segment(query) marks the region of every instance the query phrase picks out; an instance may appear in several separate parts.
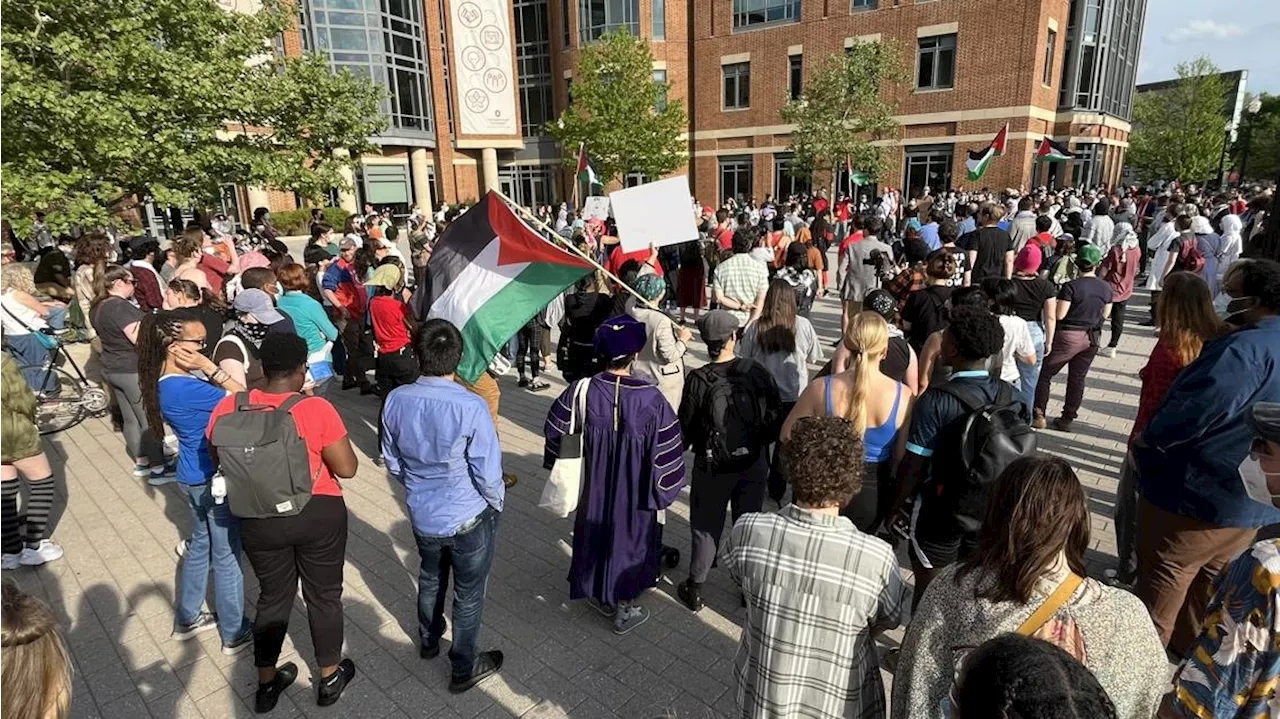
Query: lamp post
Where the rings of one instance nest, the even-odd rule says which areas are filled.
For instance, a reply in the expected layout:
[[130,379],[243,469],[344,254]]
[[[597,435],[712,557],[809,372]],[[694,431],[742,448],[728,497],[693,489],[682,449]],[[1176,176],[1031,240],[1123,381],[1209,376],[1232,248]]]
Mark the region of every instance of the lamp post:
[[1247,164],[1251,148],[1251,138],[1253,126],[1257,114],[1261,109],[1261,101],[1259,97],[1254,97],[1250,102],[1246,109],[1246,114],[1243,121],[1243,139],[1244,147],[1241,160],[1240,175],[1240,181],[1243,183],[1246,179]]

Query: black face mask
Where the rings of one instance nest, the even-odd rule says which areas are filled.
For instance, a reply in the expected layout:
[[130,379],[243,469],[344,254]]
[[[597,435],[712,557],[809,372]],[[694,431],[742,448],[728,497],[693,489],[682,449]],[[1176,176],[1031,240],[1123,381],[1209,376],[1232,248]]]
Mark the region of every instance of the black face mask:
[[[1226,306],[1227,313],[1223,320],[1227,323],[1238,326],[1244,324],[1244,320],[1242,315],[1252,310],[1258,306],[1259,300],[1255,297],[1241,297],[1237,298],[1233,298]],[[1248,303],[1252,300],[1252,305]]]

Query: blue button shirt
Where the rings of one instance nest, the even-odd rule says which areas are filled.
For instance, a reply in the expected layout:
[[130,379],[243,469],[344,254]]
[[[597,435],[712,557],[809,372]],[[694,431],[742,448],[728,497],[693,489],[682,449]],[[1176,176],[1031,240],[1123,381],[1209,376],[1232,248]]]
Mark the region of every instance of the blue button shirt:
[[420,377],[415,383],[398,387],[387,396],[383,412],[384,429],[382,448],[387,471],[405,486],[408,509],[415,533],[425,536],[442,537],[454,535],[463,524],[480,514],[487,506],[502,511],[505,492],[502,476],[502,455],[493,421],[484,400],[453,381],[438,377]]
[[1135,449],[1141,496],[1162,509],[1221,527],[1260,527],[1280,522],[1280,510],[1249,499],[1238,470],[1248,454],[1253,435],[1245,420],[1245,411],[1258,401],[1280,402],[1280,317],[1270,317],[1205,345],[1198,359],[1180,373],[1141,437],[1148,447]]
[[924,241],[931,251],[939,249],[942,245],[939,234],[939,228],[936,222],[931,222],[920,227],[920,238]]

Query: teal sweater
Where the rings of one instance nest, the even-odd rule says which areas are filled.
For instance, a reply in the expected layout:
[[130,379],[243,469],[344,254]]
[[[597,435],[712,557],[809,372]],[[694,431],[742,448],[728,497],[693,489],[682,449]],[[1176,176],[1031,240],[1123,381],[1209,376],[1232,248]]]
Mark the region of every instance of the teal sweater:
[[278,301],[278,308],[289,316],[294,323],[297,334],[306,341],[308,352],[313,353],[321,349],[327,341],[336,341],[340,333],[328,317],[322,305],[309,295],[301,291],[286,291]]

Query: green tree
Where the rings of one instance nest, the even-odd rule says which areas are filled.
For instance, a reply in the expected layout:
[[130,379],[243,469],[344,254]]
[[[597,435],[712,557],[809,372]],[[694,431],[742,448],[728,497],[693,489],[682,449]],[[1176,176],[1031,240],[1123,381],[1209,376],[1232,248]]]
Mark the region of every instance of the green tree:
[[865,173],[874,180],[881,176],[887,167],[880,148],[873,143],[888,136],[898,125],[895,119],[897,101],[893,94],[895,85],[907,79],[905,64],[897,46],[883,42],[857,42],[843,53],[830,56],[817,67],[805,84],[801,97],[788,103],[781,111],[783,120],[796,126],[791,135],[790,151],[794,153],[794,168],[797,173],[830,173],[832,189],[839,169],[849,160],[854,169]]
[[[1243,167],[1246,175],[1242,180],[1274,180],[1280,171],[1280,96],[1263,93],[1257,98],[1260,102],[1259,112],[1251,114],[1246,110],[1241,120],[1236,139],[1231,152],[1235,169]],[[1247,109],[1254,97],[1249,97],[1244,104]]]
[[223,10],[214,0],[0,0],[2,83],[3,184],[0,195],[4,215],[19,224],[36,210],[46,211],[54,227],[116,223],[115,213],[146,201],[183,206],[213,201],[224,183],[258,184],[297,192],[307,199],[318,199],[326,189],[343,185],[340,172],[350,157],[335,157],[335,150],[348,149],[353,156],[374,149],[368,139],[386,126],[378,110],[383,92],[366,78],[330,73],[322,57],[285,58],[275,47],[281,32],[294,22],[294,6],[282,0],[265,0],[262,10],[252,15]]
[[593,166],[603,184],[621,179],[627,172],[638,171],[654,179],[683,166],[687,161],[685,141],[679,137],[686,130],[687,116],[681,101],[667,99],[669,85],[653,79],[653,58],[647,41],[621,30],[607,34],[581,50],[572,87],[572,101],[556,120],[547,123],[545,130],[562,145],[564,165],[575,167],[579,145],[585,142]]
[[1189,62],[1179,63],[1176,67],[1177,80],[1167,89],[1143,93],[1134,98],[1133,125],[1126,162],[1136,170],[1142,181],[1177,179],[1185,183],[1216,180],[1226,135],[1227,88],[1216,67],[1207,57],[1201,56]]

